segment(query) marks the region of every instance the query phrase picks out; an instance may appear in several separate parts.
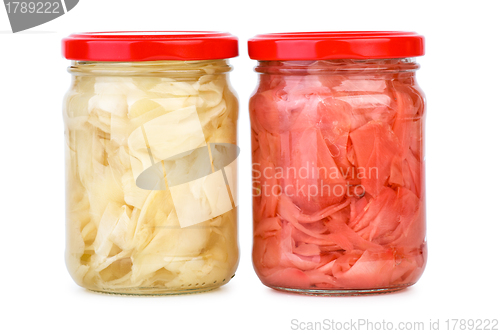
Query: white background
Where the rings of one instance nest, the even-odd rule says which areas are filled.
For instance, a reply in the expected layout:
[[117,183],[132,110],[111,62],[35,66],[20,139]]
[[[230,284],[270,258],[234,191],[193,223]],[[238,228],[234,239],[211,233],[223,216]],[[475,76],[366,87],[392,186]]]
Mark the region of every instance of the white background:
[[[477,319],[500,318],[499,292],[500,188],[499,172],[500,114],[500,86],[498,1],[284,1],[260,1],[82,0],[73,10],[58,19],[22,33],[12,35],[4,8],[0,8],[0,112],[1,174],[0,284],[1,288],[0,333],[292,333],[291,320],[308,321],[367,319],[371,321],[423,321],[428,330],[429,319],[440,320],[440,330],[445,331],[445,320],[451,318]],[[254,273],[251,261],[250,129],[247,102],[256,84],[255,63],[247,57],[246,40],[258,33],[292,31],[319,31],[324,30],[414,30],[426,37],[427,55],[418,59],[422,66],[417,77],[428,98],[427,131],[427,179],[429,260],[425,273],[416,285],[400,293],[360,297],[309,297],[276,292],[262,285]],[[66,68],[70,63],[61,56],[59,40],[73,32],[104,30],[219,30],[232,32],[240,38],[240,57],[233,59],[232,83],[240,98],[239,145],[242,149],[240,160],[240,264],[234,279],[224,287],[210,293],[165,297],[125,297],[91,293],[77,286],[66,271],[64,260],[64,178],[62,100],[71,80]]]

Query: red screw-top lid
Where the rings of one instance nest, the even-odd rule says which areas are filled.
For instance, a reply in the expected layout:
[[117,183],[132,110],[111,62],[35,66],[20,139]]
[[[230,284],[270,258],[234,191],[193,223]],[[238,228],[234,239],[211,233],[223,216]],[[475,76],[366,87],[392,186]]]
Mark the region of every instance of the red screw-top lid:
[[166,60],[195,60],[224,59],[238,56],[238,38],[226,32],[194,31],[153,31],[151,32],[98,32],[73,34],[62,40],[62,48],[64,57],[71,60],[90,61],[143,61]]
[[337,32],[299,32],[266,34],[258,35],[248,41],[248,51],[251,59],[262,60],[314,60],[337,59],[370,59],[414,57],[424,55],[424,37],[414,32],[380,31],[342,31]]

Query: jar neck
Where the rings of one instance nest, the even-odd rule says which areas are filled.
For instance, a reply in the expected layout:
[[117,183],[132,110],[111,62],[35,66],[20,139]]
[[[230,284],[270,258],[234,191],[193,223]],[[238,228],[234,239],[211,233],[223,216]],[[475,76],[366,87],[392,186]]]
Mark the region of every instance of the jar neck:
[[370,59],[366,60],[348,59],[316,60],[296,60],[264,61],[259,61],[258,65],[255,69],[256,72],[264,74],[304,75],[341,74],[364,74],[387,73],[414,72],[420,67],[415,58],[397,58],[395,59]]
[[156,76],[160,77],[164,76],[175,77],[198,76],[207,75],[214,75],[226,73],[231,71],[232,67],[227,59],[221,59],[219,60],[178,61],[154,61],[132,62],[102,62],[80,61],[73,61],[70,67],[68,67],[68,71],[74,75],[83,76]]

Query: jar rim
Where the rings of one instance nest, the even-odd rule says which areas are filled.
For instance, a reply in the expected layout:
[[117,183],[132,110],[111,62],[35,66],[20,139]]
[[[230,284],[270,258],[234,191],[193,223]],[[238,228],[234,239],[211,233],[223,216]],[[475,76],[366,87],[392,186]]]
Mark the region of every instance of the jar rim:
[[213,60],[180,60],[143,61],[123,62],[101,61],[79,61],[73,60],[71,66],[68,67],[68,72],[73,75],[84,76],[117,76],[121,77],[136,76],[164,77],[167,76],[197,76],[211,74],[221,74],[230,72],[233,68],[227,59],[215,59]]
[[420,68],[414,57],[409,57],[405,58],[369,59],[337,59],[315,60],[259,60],[257,65],[254,69],[257,73],[266,74],[303,75],[320,75],[343,74],[358,74],[414,72]]

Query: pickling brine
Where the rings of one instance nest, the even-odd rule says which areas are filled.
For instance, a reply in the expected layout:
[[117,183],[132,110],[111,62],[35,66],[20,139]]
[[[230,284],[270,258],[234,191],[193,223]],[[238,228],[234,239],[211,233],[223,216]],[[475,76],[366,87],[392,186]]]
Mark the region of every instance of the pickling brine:
[[[170,36],[166,33],[152,38],[165,47],[162,54],[150,53],[161,60],[146,61],[139,59],[112,61],[86,60],[86,55],[78,55],[84,60],[75,60],[69,70],[73,75],[73,82],[66,96],[64,112],[66,145],[67,225],[66,263],[70,274],[79,285],[95,291],[134,294],[166,294],[205,291],[223,285],[233,277],[238,262],[236,176],[236,126],[238,115],[238,102],[228,83],[229,62],[224,59],[210,59],[210,55],[200,53],[204,60],[192,60],[185,54],[186,60],[172,60],[168,50],[175,52],[172,39],[205,38],[197,33],[190,37],[188,33]],[[73,53],[78,38],[100,39],[101,34],[70,38],[66,48],[66,55]],[[152,43],[147,34],[127,37]],[[233,48],[225,53],[226,58],[235,56]],[[122,35],[110,37],[120,43]],[[233,37],[219,36],[237,43]]]
[[[357,294],[395,291],[414,284],[422,274],[426,263],[424,153],[424,129],[425,107],[424,97],[414,78],[418,65],[413,57],[424,53],[417,45],[413,50],[399,49],[394,45],[379,48],[380,54],[375,54],[369,43],[378,43],[380,39],[410,39],[409,45],[420,40],[419,35],[375,33],[332,33],[274,34],[259,36],[249,42],[250,57],[258,60],[259,86],[249,102],[252,133],[254,245],[253,261],[256,272],[263,283],[273,288],[308,294]],[[358,46],[359,53],[346,60],[349,50],[342,50],[341,42]],[[312,42],[326,40],[327,46]],[[409,57],[391,56],[396,52]],[[276,41],[275,48],[268,47]]]

